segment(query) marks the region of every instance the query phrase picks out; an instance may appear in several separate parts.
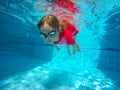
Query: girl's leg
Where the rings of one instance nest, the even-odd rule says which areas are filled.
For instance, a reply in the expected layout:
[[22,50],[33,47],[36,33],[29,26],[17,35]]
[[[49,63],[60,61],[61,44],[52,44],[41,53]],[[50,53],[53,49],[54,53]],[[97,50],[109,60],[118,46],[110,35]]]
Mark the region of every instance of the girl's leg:
[[67,46],[68,54],[71,55],[72,55],[71,51],[70,50],[70,45],[65,45]]
[[77,53],[76,52],[76,45],[74,44],[72,45],[73,49],[73,54]]
[[76,41],[75,44],[76,51],[80,52],[80,50],[81,52],[80,47]]

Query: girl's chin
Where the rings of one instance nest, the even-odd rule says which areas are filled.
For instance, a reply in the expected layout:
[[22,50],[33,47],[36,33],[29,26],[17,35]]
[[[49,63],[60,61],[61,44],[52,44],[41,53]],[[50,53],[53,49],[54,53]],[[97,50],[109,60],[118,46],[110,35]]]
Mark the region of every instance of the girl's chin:
[[52,40],[54,41],[50,40],[52,41],[46,41],[49,43],[53,43],[59,41],[57,40]]
[[48,43],[52,44],[54,41],[49,41]]

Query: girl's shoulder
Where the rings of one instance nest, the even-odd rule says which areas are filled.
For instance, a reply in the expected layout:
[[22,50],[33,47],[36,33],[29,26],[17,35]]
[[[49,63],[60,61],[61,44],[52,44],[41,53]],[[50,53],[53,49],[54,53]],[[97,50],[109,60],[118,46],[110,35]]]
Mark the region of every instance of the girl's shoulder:
[[69,24],[68,20],[60,20],[60,27],[64,29],[65,27],[66,29],[68,22]]
[[60,26],[62,30],[66,29],[66,28],[71,30],[75,30],[76,28],[76,26],[70,22],[66,20],[61,20],[60,22]]

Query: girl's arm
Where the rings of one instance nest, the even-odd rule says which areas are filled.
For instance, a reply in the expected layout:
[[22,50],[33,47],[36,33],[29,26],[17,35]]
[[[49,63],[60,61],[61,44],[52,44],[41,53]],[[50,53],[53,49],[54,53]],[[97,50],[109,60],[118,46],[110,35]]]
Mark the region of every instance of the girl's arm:
[[55,50],[58,50],[59,52],[60,48],[55,44],[52,45],[57,49]]
[[72,54],[70,50],[70,46],[68,45],[66,45],[68,52],[69,55],[73,55]]

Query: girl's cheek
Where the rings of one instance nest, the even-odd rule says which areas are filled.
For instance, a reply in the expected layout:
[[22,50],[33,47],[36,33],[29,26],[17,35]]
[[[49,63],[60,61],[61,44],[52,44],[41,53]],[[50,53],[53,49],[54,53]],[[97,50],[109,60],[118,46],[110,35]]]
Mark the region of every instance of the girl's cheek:
[[47,39],[44,39],[45,42],[48,42]]

